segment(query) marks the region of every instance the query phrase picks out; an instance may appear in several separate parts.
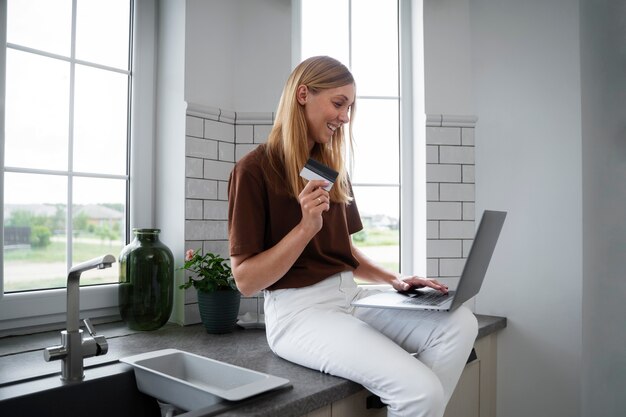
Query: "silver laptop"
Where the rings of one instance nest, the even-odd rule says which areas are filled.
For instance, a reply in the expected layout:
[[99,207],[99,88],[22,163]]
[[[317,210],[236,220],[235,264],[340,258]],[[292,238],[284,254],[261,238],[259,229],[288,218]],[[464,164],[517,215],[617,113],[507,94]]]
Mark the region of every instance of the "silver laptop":
[[352,302],[352,305],[362,307],[387,308],[417,310],[429,310],[452,311],[474,296],[479,292],[506,216],[506,212],[485,210],[483,214],[456,290],[444,294],[430,288],[414,289],[407,292],[399,292],[393,289],[388,290],[361,298]]

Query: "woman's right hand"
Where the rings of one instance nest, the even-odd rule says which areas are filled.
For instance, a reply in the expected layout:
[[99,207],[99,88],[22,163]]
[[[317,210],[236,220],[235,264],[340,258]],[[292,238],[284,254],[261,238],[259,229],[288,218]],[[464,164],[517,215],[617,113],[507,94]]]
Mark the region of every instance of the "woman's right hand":
[[329,183],[324,180],[311,180],[306,185],[298,197],[302,213],[302,218],[300,225],[312,238],[323,226],[322,212],[330,210],[330,197],[328,192],[322,187],[326,187]]

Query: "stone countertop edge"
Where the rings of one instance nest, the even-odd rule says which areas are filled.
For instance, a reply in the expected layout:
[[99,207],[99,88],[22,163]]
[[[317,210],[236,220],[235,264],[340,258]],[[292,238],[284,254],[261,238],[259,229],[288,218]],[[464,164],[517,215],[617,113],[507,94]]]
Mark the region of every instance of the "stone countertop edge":
[[[100,326],[100,334],[106,335],[110,346],[107,355],[85,359],[85,368],[115,362],[121,358],[145,352],[168,348],[174,348],[265,373],[289,379],[291,387],[266,394],[238,403],[235,408],[219,413],[219,417],[273,417],[278,415],[282,417],[301,416],[358,392],[363,388],[358,384],[342,378],[329,375],[294,364],[280,358],[271,351],[267,343],[264,330],[248,329],[238,329],[232,333],[221,335],[213,335],[206,333],[201,325],[180,326],[173,324],[168,324],[161,329],[149,332],[134,332],[121,329],[125,324],[119,322],[106,326]],[[47,344],[37,349],[30,350],[20,353],[11,353],[0,357],[0,386],[9,379],[16,380],[47,374],[59,373],[60,364],[56,362],[44,362],[42,350]],[[484,337],[506,327],[506,318],[476,314],[479,329],[478,338]],[[179,414],[183,417],[208,417],[216,414],[199,410]],[[51,337],[58,338],[58,332],[51,332]]]
[[[345,379],[326,375],[326,376],[342,382],[332,386],[327,386],[322,389],[318,389],[307,397],[299,398],[289,401],[288,397],[283,400],[279,397],[275,396],[238,407],[219,414],[220,417],[273,417],[279,415],[283,417],[298,417],[356,393],[362,389],[361,385]],[[506,327],[508,320],[504,317],[482,315],[476,314],[479,329],[477,339],[485,337]],[[179,417],[209,417],[201,413],[194,414],[185,413]],[[325,375],[315,371],[303,368],[307,371]]]

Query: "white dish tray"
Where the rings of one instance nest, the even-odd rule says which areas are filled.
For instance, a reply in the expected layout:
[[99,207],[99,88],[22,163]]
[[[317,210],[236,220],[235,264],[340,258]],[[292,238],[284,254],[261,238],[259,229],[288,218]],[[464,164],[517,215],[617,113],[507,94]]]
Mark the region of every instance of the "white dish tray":
[[288,385],[290,380],[247,369],[175,349],[164,349],[123,358],[119,361],[129,364],[134,368],[138,389],[146,394],[185,410],[193,410],[217,404],[223,400],[234,401],[242,400],[261,393]]

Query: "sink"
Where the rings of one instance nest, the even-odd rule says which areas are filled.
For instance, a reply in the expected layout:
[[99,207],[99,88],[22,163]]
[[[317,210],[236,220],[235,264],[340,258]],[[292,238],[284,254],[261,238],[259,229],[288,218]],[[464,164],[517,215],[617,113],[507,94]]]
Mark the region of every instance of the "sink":
[[158,417],[162,415],[157,401],[137,389],[133,368],[125,364],[115,362],[106,365],[85,369],[85,380],[77,382],[62,382],[58,374],[4,384],[0,385],[0,416],[53,416],[126,417]]
[[225,403],[247,399],[256,395],[288,386],[289,380],[229,364],[176,349],[164,349],[119,359],[134,368],[139,391],[184,410],[195,410],[203,408],[220,407]]

